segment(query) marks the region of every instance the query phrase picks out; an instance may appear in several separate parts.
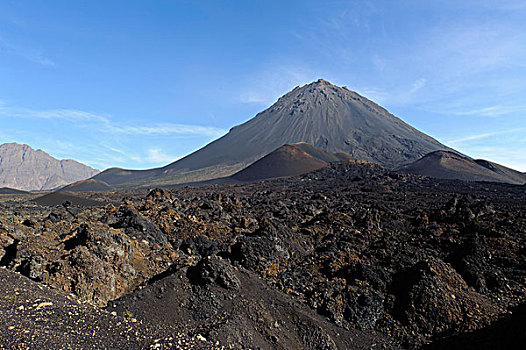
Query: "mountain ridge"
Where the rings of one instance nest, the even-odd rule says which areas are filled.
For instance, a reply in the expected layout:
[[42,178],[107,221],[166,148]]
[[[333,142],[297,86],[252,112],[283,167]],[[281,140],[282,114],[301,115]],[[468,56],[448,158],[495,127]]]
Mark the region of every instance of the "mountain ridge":
[[74,160],[68,159],[59,160],[40,149],[36,150],[25,144],[11,143],[5,143],[0,145],[0,187],[7,187],[19,190],[29,191],[42,190],[49,190],[91,177],[99,173],[99,171]]

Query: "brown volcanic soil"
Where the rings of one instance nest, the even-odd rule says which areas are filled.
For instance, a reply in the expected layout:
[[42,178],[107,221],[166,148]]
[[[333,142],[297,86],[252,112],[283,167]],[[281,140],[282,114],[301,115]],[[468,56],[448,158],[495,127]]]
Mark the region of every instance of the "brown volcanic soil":
[[229,262],[215,255],[206,259],[194,267],[180,270],[110,304],[108,311],[116,310],[120,315],[128,312],[154,326],[177,330],[184,324],[187,332],[204,334],[207,339],[217,340],[222,344],[235,344],[236,349],[368,349],[373,347],[394,349],[398,348],[392,339],[371,332],[339,327],[313,311],[293,297],[276,290],[250,272],[238,267],[232,268]]
[[109,191],[115,189],[109,185],[102,181],[94,179],[88,179],[86,180],[82,180],[66,186],[60,189],[59,191],[79,192],[84,191]]
[[297,143],[294,143],[290,145],[301,150],[315,158],[323,161],[329,163],[350,160],[354,160],[349,154],[342,152],[331,153],[315,147],[305,142],[301,142]]
[[458,334],[438,341],[425,347],[426,350],[442,349],[457,350],[483,350],[506,349],[522,349],[526,343],[526,303],[522,303],[518,306],[510,310],[510,314],[503,317],[489,326],[473,332]]
[[126,311],[149,327],[169,333],[186,328],[189,334],[243,349],[292,347],[309,349],[386,348],[416,348],[451,349],[483,336],[488,344],[500,344],[503,330],[520,335],[524,333],[521,311],[526,300],[526,187],[494,183],[470,183],[388,172],[384,168],[363,162],[346,162],[331,165],[300,177],[278,179],[250,185],[220,185],[164,190],[98,193],[96,197],[121,204],[102,207],[40,207],[31,202],[9,201],[0,205],[0,264],[59,290],[68,292],[122,314]]
[[515,184],[522,184],[526,183],[526,175],[514,170],[495,163],[483,160],[473,160],[464,156],[452,152],[442,151],[437,151],[428,154],[415,162],[407,165],[400,168],[398,172],[402,172],[427,176],[435,178],[446,179],[457,179],[467,181],[482,181],[501,182]]
[[155,347],[161,349],[212,349],[213,345],[185,335],[181,333],[169,334],[150,329],[143,324],[134,319],[113,314],[88,304],[83,303],[73,296],[60,293],[20,275],[0,268],[0,316],[1,320],[0,349],[139,349],[143,349]]
[[280,177],[295,176],[307,173],[321,168],[327,166],[327,163],[322,160],[315,158],[311,155],[292,145],[284,145],[237,173],[231,176],[233,179],[241,181],[250,181]]
[[106,204],[103,202],[94,200],[83,197],[77,196],[63,191],[53,192],[34,199],[32,200],[37,204],[43,206],[57,206],[65,204],[68,205],[73,205],[83,207],[89,207],[102,206]]
[[508,183],[521,184],[526,183],[526,174],[513,169],[511,169],[496,163],[481,159],[478,159],[474,161],[480,165],[505,178],[506,178]]

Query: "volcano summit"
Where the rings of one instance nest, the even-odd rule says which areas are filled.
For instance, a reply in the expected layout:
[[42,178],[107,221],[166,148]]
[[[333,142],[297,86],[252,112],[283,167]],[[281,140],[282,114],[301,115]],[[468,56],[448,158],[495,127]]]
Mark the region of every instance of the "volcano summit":
[[285,144],[304,142],[322,150],[330,152],[344,152],[356,159],[372,162],[391,168],[415,161],[431,151],[449,149],[436,140],[410,126],[380,106],[355,92],[334,85],[325,80],[320,80],[294,89],[279,99],[274,105],[243,124],[233,127],[227,134],[195,152],[173,163],[161,168],[139,171],[134,171],[115,168],[109,169],[94,177],[109,184],[123,187],[136,186],[147,183],[152,184],[169,184],[205,180],[230,175],[244,168]]

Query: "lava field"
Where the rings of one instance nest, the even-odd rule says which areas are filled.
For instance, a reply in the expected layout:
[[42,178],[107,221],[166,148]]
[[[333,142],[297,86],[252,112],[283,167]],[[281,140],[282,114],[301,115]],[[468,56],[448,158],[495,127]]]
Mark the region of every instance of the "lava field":
[[526,186],[434,179],[390,172],[369,162],[341,162],[302,176],[248,184],[82,193],[80,205],[64,200],[66,194],[40,204],[35,195],[0,195],[0,265],[7,269],[123,319],[133,319],[164,337],[182,333],[206,339],[207,343],[234,349],[471,349],[515,348],[526,340]]

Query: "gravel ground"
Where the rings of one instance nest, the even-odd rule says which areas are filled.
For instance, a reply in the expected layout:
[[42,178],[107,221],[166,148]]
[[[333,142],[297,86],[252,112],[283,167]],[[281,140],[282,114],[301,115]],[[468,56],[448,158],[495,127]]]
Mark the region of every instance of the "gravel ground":
[[169,334],[160,330],[149,329],[139,321],[130,317],[126,318],[78,301],[74,296],[63,295],[16,273],[0,268],[0,349],[158,349],[221,349],[222,347],[211,344],[199,336],[192,338],[180,333]]

